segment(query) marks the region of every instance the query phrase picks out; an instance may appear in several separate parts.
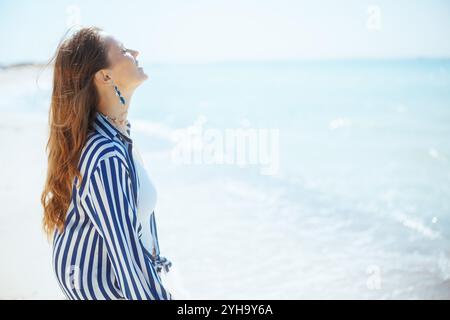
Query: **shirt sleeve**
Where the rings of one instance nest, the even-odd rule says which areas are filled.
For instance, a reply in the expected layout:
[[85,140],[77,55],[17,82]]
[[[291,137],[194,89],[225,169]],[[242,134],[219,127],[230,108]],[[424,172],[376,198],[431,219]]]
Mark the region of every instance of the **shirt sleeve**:
[[106,159],[101,160],[91,176],[87,195],[92,203],[92,217],[96,226],[105,242],[107,251],[112,263],[117,279],[126,298],[132,300],[146,299],[155,300],[172,300],[172,295],[163,286],[160,278],[150,260],[146,255],[138,234],[136,207],[134,205],[129,171],[121,159],[117,156],[113,156]]

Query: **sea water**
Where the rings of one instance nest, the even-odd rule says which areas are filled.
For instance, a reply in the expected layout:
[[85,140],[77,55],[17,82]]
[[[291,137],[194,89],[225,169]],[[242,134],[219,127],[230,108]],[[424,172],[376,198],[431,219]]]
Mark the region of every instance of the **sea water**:
[[[204,130],[215,129],[222,133],[231,128],[279,130],[279,156],[279,171],[272,175],[263,175],[258,164],[243,166],[205,163],[172,165],[168,175],[158,174],[158,180],[168,185],[166,197],[180,205],[167,205],[178,211],[179,219],[189,219],[187,236],[199,240],[192,243],[192,264],[185,268],[199,271],[198,278],[208,278],[207,284],[192,279],[189,284],[193,291],[204,297],[323,298],[450,298],[450,62],[446,60],[423,60],[353,61],[349,60],[264,63],[230,63],[180,66],[176,65],[150,66],[146,69],[150,79],[137,94],[132,115],[156,124],[151,132],[167,142],[143,138],[138,141],[152,151],[174,148],[169,133],[199,122]],[[173,250],[183,251],[183,244],[179,243]],[[205,262],[199,266],[197,258]]]
[[[135,92],[129,114],[135,143],[139,148],[158,191],[156,215],[162,255],[168,256],[192,298],[334,298],[379,299],[450,298],[450,60],[367,60],[264,62],[231,62],[186,65],[141,63],[150,78]],[[204,146],[207,132],[214,132],[226,141],[226,130],[249,130],[256,133],[260,141],[271,144],[269,159],[279,163],[268,175],[261,162],[245,163],[206,162],[204,158],[191,162],[175,161],[173,150],[179,145],[176,134],[187,128],[197,128],[197,142]],[[1,107],[4,113],[23,112],[46,115],[50,91],[49,79],[37,89],[21,89],[18,81],[3,88]],[[273,143],[269,143],[270,132],[275,132]],[[253,141],[243,147],[252,148]]]

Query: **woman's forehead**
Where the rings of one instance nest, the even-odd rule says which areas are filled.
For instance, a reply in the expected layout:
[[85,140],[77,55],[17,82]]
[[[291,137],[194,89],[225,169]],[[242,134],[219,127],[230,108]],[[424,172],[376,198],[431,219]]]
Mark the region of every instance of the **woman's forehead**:
[[105,34],[105,42],[108,49],[108,55],[113,59],[119,54],[123,45],[123,43],[113,36],[109,34]]
[[117,48],[121,48],[123,45],[124,44],[115,37],[114,36],[103,31],[102,30],[102,35],[106,44],[110,49]]

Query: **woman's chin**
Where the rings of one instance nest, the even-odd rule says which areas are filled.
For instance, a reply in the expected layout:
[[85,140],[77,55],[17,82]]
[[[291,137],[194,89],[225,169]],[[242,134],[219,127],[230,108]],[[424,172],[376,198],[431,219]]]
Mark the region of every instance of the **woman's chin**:
[[148,75],[142,72],[140,72],[138,76],[135,79],[134,84],[135,82],[135,87],[139,86],[140,85],[146,80],[148,79]]
[[148,75],[145,72],[142,67],[139,67],[138,70],[139,70],[140,78],[142,78],[142,80],[144,80],[148,79]]

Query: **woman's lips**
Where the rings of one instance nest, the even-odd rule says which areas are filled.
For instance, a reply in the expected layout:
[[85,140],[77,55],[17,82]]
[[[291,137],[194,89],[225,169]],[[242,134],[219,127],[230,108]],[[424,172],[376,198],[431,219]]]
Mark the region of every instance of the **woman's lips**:
[[136,59],[135,61],[136,67],[141,70],[143,70],[143,68],[139,66],[139,63]]

